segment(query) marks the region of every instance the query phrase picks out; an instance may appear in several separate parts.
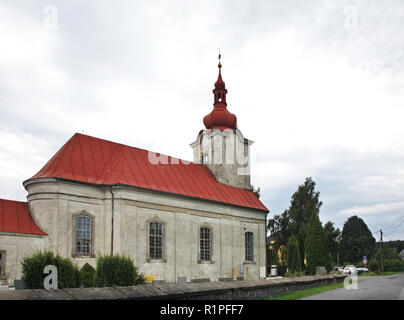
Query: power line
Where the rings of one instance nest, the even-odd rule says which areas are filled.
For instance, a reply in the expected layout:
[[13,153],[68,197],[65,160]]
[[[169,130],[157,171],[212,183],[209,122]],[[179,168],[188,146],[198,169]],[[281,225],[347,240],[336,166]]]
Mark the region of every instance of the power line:
[[396,226],[394,227],[396,228],[392,229],[393,230],[386,235],[389,236],[395,233],[398,228],[403,224],[404,220],[404,215],[403,218],[400,223]]
[[[402,215],[396,219],[392,224],[385,228],[383,229],[386,231],[391,228],[392,230],[394,227],[394,225],[398,223],[400,219],[404,218],[404,215]],[[401,221],[400,225],[402,223]]]
[[[404,214],[399,217],[391,224],[382,230],[386,230],[383,232],[385,232],[390,229],[392,230],[396,227],[398,227],[402,224],[404,220],[403,217],[404,219]],[[372,233],[373,234],[377,234],[381,231],[379,230]],[[403,219],[401,222],[400,219]]]

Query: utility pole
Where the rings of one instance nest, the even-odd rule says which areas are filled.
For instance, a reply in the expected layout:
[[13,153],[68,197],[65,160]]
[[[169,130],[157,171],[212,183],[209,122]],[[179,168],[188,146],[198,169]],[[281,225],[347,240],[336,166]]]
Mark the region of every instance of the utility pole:
[[384,256],[383,239],[383,232],[381,228],[380,230],[380,234],[381,250],[381,271],[384,272]]

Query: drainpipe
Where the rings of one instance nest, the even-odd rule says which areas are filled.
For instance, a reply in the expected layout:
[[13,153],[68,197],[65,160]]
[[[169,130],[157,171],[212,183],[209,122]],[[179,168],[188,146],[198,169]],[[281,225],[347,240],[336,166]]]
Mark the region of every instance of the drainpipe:
[[112,191],[112,187],[110,187],[110,192],[112,197],[111,200],[111,214],[112,212],[111,219],[111,255],[113,255],[113,246],[114,228],[114,193]]

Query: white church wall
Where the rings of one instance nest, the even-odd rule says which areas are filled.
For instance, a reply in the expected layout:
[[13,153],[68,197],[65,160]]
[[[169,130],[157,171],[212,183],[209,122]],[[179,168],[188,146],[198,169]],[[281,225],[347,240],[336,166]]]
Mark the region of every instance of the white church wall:
[[5,251],[5,257],[6,263],[5,270],[5,274],[9,283],[9,285],[13,285],[13,281],[16,279],[21,279],[22,273],[22,267],[21,262],[24,257],[31,256],[34,252],[39,250],[43,250],[44,246],[44,242],[45,238],[39,236],[21,235],[23,234],[15,235],[9,235],[5,233],[0,233],[0,251]]
[[[265,213],[260,211],[157,192],[127,187],[114,187],[114,253],[130,255],[142,272],[152,275],[158,280],[165,280],[169,282],[176,282],[178,277],[186,277],[189,282],[191,279],[206,278],[213,280],[223,277],[240,277],[240,266],[244,265],[245,277],[256,280],[259,276],[259,266],[265,266]],[[44,239],[44,249],[52,249],[65,256],[71,257],[80,267],[87,262],[95,267],[96,257],[102,254],[109,254],[111,249],[111,194],[108,188],[57,180],[42,182],[38,181],[27,185],[28,199],[37,224],[50,236]],[[73,215],[85,211],[94,217],[94,257],[72,257],[73,249]],[[165,261],[147,260],[148,234],[148,224],[153,218],[165,223]],[[213,239],[212,262],[198,262],[199,252],[199,229],[204,224],[212,228]],[[247,229],[254,233],[254,264],[244,264],[245,250],[244,234]]]

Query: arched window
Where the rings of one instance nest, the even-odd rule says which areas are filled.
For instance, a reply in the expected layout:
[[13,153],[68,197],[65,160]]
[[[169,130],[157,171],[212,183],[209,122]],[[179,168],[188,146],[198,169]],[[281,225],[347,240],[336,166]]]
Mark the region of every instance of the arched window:
[[76,255],[83,256],[90,256],[92,253],[92,218],[86,215],[78,215],[75,219],[76,240],[75,247],[75,251]]
[[151,222],[150,225],[150,236],[149,251],[150,259],[163,259],[163,224],[158,222]]
[[254,260],[254,236],[252,232],[246,232],[245,235],[245,259],[246,261],[253,262]]
[[211,261],[211,237],[212,237],[211,233],[211,229],[208,227],[201,227],[200,230],[200,261]]

